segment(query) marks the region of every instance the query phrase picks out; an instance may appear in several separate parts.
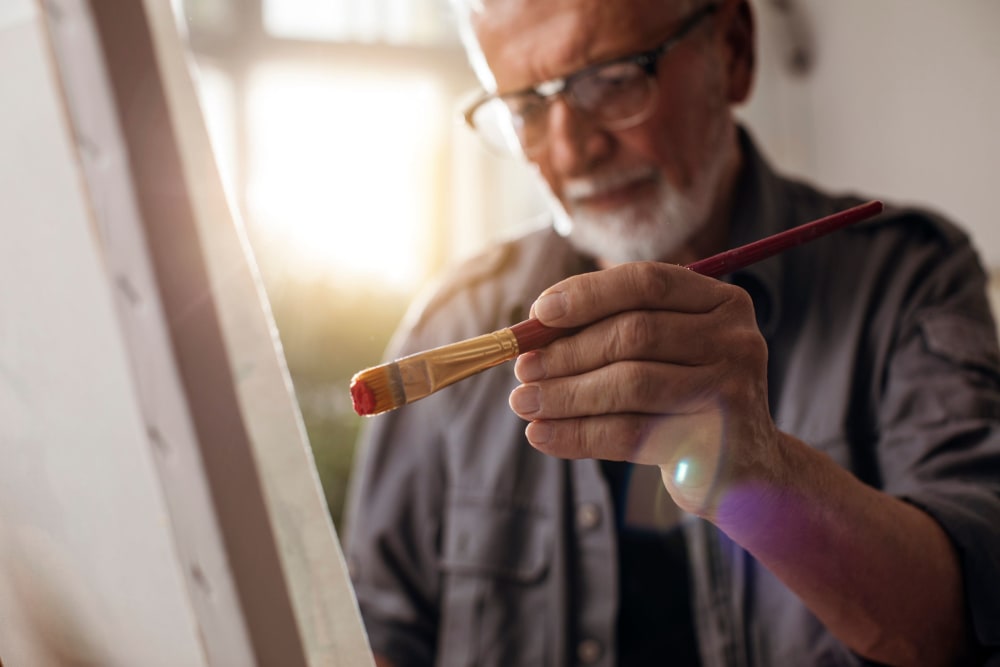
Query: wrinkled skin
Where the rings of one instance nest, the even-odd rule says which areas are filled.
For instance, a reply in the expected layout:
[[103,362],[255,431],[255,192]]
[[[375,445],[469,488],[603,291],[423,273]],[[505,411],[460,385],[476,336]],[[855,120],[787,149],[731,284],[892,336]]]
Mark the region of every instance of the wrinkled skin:
[[777,431],[768,411],[766,377],[767,347],[757,327],[751,300],[741,289],[673,265],[647,262],[622,265],[608,270],[569,278],[545,291],[532,310],[547,325],[563,327],[587,326],[575,335],[519,357],[515,369],[523,385],[512,392],[511,408],[531,422],[526,431],[532,445],[550,454],[566,458],[592,457],[659,465],[668,491],[683,510],[711,517],[724,490],[741,479],[766,479],[778,440]]

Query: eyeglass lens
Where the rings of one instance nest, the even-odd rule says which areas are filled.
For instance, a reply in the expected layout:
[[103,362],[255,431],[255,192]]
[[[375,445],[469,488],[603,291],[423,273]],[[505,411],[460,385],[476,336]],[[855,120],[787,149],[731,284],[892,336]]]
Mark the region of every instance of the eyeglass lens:
[[[642,116],[647,111],[653,97],[654,87],[645,70],[634,62],[619,62],[600,67],[569,80],[564,94],[568,102],[579,110],[591,115],[612,129],[621,129]],[[545,97],[533,92],[504,96],[479,108],[474,117],[475,125],[494,146],[510,149],[510,137],[498,124],[505,124],[512,129],[522,149],[529,151],[544,142],[548,128],[548,109],[554,96]]]
[[565,87],[545,94],[534,91],[509,94],[479,102],[468,119],[489,144],[506,151],[528,153],[543,143],[547,132],[549,105],[556,95],[561,95],[578,110],[590,114],[608,129],[621,130],[638,124],[646,119],[654,107],[657,88],[653,80],[656,73],[655,61],[697,25],[718,10],[719,4],[707,4],[690,16],[673,35],[658,48],[629,59],[612,62],[582,71],[563,80],[547,82],[546,87]]

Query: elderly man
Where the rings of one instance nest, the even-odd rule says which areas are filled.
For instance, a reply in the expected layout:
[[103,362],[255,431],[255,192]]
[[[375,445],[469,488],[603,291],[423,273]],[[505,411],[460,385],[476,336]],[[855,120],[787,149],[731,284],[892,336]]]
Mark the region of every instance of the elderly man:
[[382,663],[397,665],[853,665],[857,664],[952,665],[986,660],[1000,648],[1000,355],[978,260],[962,232],[926,212],[899,210],[717,281],[682,269],[691,261],[855,204],[774,174],[731,112],[749,94],[754,66],[752,13],[746,0],[488,0],[466,14],[466,44],[487,93],[466,114],[480,132],[514,148],[535,166],[552,196],[554,225],[501,246],[456,271],[411,319],[391,353],[413,352],[513,324],[529,312],[546,324],[581,331],[519,358],[514,372],[497,368],[369,424],[353,497],[347,552],[370,640]]

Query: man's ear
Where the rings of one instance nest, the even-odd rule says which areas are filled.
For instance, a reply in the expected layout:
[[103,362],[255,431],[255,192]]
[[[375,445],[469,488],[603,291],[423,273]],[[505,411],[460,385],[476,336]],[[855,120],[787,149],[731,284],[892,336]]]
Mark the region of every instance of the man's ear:
[[755,67],[755,29],[753,13],[748,0],[732,0],[724,4],[720,18],[724,21],[722,36],[725,42],[728,83],[728,99],[731,104],[740,104],[747,100],[751,91]]

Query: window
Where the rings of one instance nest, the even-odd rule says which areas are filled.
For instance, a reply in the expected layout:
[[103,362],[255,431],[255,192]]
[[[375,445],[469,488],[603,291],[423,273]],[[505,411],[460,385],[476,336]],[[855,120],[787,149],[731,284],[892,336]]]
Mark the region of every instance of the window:
[[449,18],[448,0],[173,0],[195,64],[195,81],[224,180],[244,220],[267,290],[334,522],[339,522],[359,420],[351,409],[348,388],[352,373],[380,362],[385,345],[417,288],[447,264],[470,253],[540,208],[519,165],[494,159],[457,120],[458,101],[477,86]]
[[432,229],[441,207],[433,195],[441,167],[432,163],[435,149],[444,142],[439,119],[446,114],[443,94],[434,78],[419,74],[365,74],[349,68],[262,64],[251,71],[248,81],[247,128],[249,143],[247,166],[247,209],[274,251],[281,250],[280,265],[293,268],[300,276],[339,280],[345,284],[371,284],[404,291],[431,272],[432,243],[424,232]]
[[447,19],[447,1],[438,0],[263,0],[263,27],[269,33],[277,37],[319,39],[343,42],[375,42],[438,45],[455,42],[455,35]]

